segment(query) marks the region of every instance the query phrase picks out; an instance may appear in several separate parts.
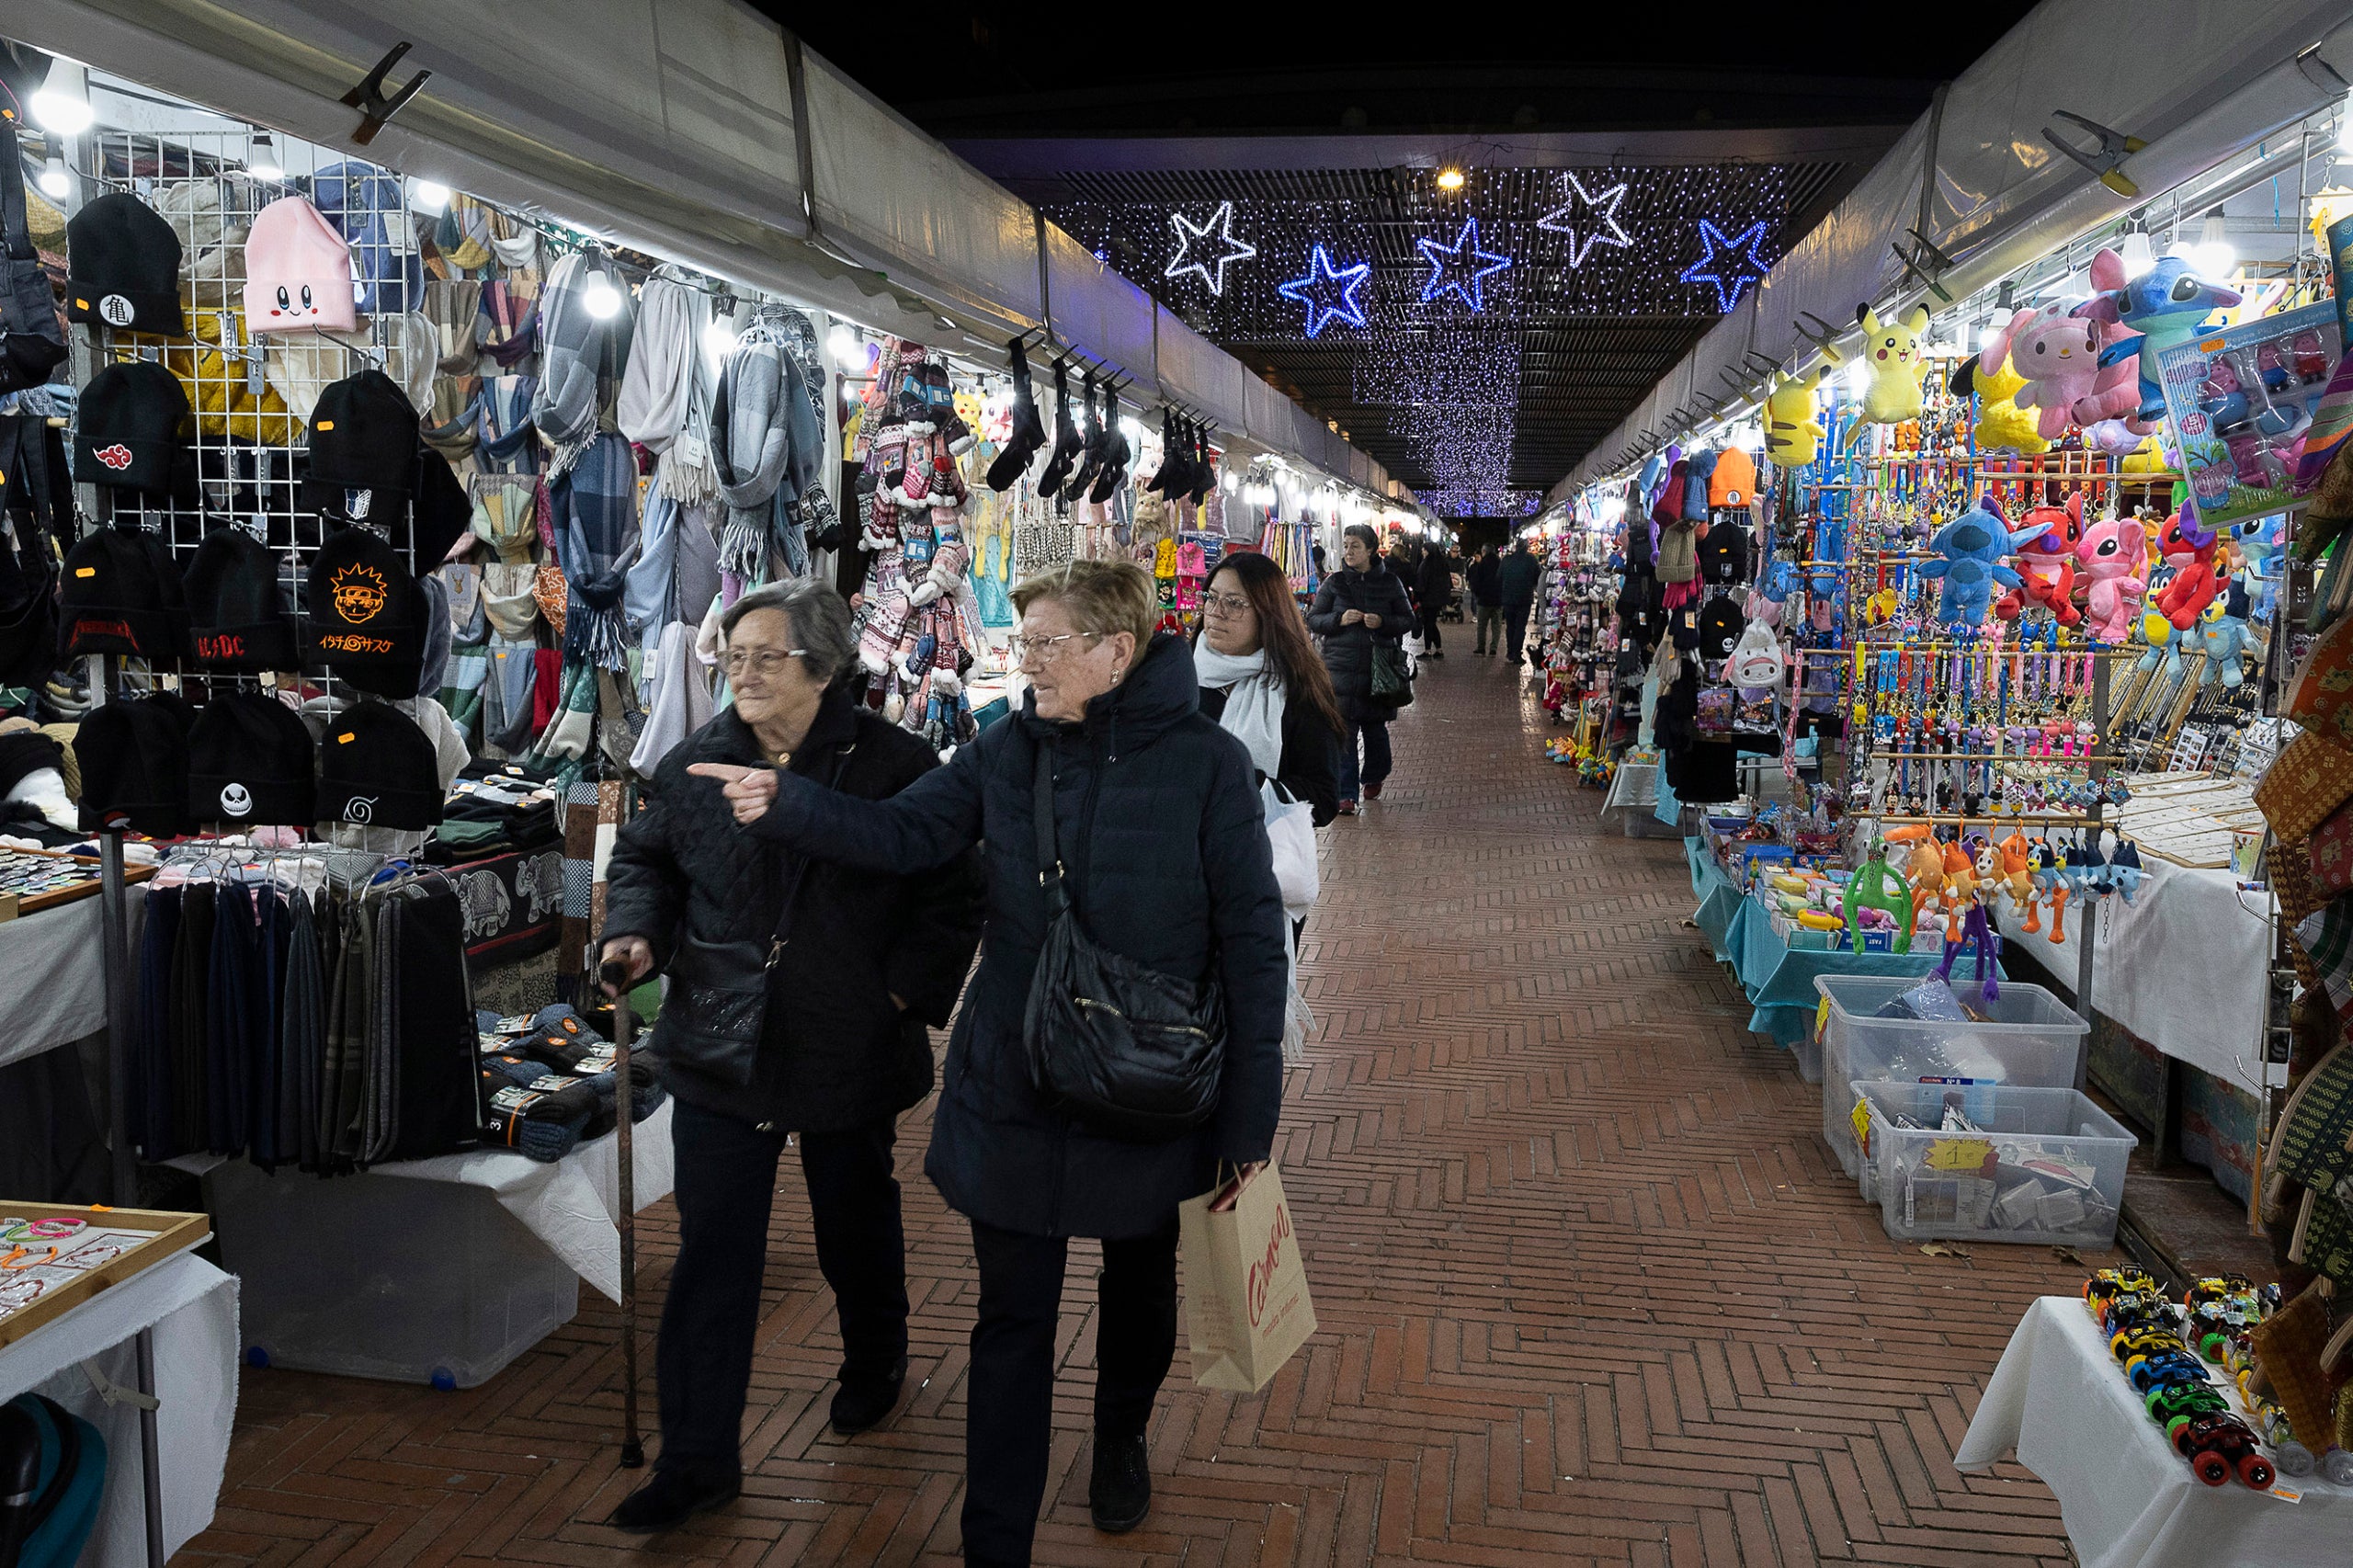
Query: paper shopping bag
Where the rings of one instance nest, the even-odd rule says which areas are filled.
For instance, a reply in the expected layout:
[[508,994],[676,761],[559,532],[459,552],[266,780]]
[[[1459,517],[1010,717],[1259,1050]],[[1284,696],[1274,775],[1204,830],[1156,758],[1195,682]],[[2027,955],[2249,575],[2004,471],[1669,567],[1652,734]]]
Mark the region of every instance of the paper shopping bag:
[[1199,1386],[1252,1393],[1263,1387],[1318,1327],[1278,1168],[1270,1162],[1245,1184],[1230,1210],[1213,1210],[1211,1204],[1224,1189],[1222,1185],[1180,1206],[1180,1239],[1184,1262],[1187,1317],[1193,1376]]

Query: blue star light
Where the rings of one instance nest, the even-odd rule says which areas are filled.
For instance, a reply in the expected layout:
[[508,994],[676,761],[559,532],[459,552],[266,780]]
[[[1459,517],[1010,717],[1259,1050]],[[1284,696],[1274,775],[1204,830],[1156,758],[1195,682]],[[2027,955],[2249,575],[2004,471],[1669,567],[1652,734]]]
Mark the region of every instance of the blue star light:
[[[1213,295],[1222,296],[1224,272],[1228,264],[1256,256],[1256,248],[1233,235],[1233,203],[1225,200],[1205,222],[1196,227],[1180,211],[1168,214],[1177,234],[1177,249],[1165,269],[1164,277],[1174,279],[1188,272],[1197,273]],[[1211,256],[1190,256],[1194,242],[1207,240],[1214,233],[1220,247]]]
[[1370,263],[1361,262],[1336,270],[1323,244],[1313,245],[1306,275],[1278,286],[1279,295],[1308,306],[1306,335],[1313,339],[1335,316],[1359,329],[1367,324],[1354,292],[1370,278]]
[[[1630,249],[1633,243],[1616,217],[1629,187],[1622,182],[1596,194],[1588,192],[1574,171],[1565,175],[1570,193],[1563,204],[1538,219],[1538,227],[1567,235],[1570,246],[1568,264],[1572,269],[1580,268],[1594,244],[1604,244]],[[1584,222],[1582,239],[1579,235],[1579,209],[1588,210],[1591,218]]]
[[1510,266],[1509,256],[1478,250],[1477,219],[1467,217],[1454,244],[1448,245],[1428,238],[1416,239],[1415,244],[1432,271],[1421,289],[1420,301],[1426,304],[1442,292],[1452,291],[1460,295],[1473,312],[1483,309],[1482,279]]
[[1767,225],[1759,220],[1729,242],[1711,221],[1700,220],[1699,229],[1707,254],[1680,274],[1681,281],[1713,284],[1718,293],[1722,312],[1728,312],[1734,307],[1746,286],[1766,277],[1770,268],[1757,256],[1756,247],[1764,241]]

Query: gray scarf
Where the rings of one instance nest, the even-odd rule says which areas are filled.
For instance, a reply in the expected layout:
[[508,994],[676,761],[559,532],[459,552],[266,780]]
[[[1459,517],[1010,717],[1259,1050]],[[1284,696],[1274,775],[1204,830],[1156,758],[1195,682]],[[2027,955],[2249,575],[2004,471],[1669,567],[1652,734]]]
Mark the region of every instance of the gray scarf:
[[[531,422],[553,450],[547,473],[552,478],[567,470],[596,438],[606,385],[625,374],[633,331],[633,311],[625,279],[601,256],[575,251],[560,260],[551,275],[540,300],[541,374],[531,408]],[[585,302],[589,289],[599,278],[619,294],[622,307],[608,319],[593,315]]]
[[724,366],[712,412],[712,458],[727,515],[721,548],[722,569],[747,581],[764,577],[770,550],[805,561],[805,545],[796,551],[798,526],[794,505],[822,460],[823,436],[801,383],[799,368],[782,345],[756,330],[744,335]]

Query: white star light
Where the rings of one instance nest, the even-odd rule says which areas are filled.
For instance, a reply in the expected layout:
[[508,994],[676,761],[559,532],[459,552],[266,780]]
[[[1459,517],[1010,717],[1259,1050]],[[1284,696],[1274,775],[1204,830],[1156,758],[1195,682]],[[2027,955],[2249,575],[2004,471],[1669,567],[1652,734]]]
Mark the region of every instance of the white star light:
[[[1574,172],[1564,175],[1570,190],[1567,200],[1538,220],[1538,227],[1564,234],[1570,242],[1569,267],[1580,269],[1592,246],[1599,243],[1630,249],[1633,243],[1618,221],[1617,212],[1629,188],[1623,181],[1596,195],[1587,191]],[[1589,210],[1591,217],[1584,225],[1582,239],[1579,235],[1577,214],[1581,207]]]
[[[1222,296],[1224,271],[1228,264],[1256,257],[1256,249],[1232,234],[1233,213],[1231,200],[1222,202],[1208,221],[1196,228],[1180,211],[1168,214],[1177,235],[1177,249],[1163,274],[1172,280],[1188,272],[1197,273],[1213,295]],[[1213,233],[1223,248],[1212,256],[1188,258],[1194,242],[1208,239]]]
[[1426,237],[1415,242],[1431,271],[1421,290],[1420,301],[1426,304],[1442,292],[1456,291],[1473,312],[1483,309],[1482,279],[1510,266],[1509,256],[1478,250],[1477,220],[1467,217],[1455,243],[1450,246]]

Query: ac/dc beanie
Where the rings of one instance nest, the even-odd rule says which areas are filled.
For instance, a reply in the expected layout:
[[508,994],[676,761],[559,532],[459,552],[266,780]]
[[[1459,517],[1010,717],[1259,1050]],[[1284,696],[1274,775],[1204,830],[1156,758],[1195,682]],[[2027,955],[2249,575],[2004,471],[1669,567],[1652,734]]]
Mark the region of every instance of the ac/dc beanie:
[[87,832],[119,826],[158,837],[178,836],[195,829],[188,812],[189,741],[193,714],[176,694],[158,693],[142,699],[108,702],[94,710],[78,726],[73,745],[81,783],[79,829]]
[[156,663],[179,660],[184,651],[187,612],[180,574],[161,535],[142,529],[108,526],[94,528],[65,555],[60,609],[60,646],[67,658],[92,653],[134,654]]
[[98,372],[79,395],[72,468],[75,479],[105,487],[147,492],[189,506],[199,501],[198,469],[188,436],[193,425],[193,412],[180,381],[161,364],[132,360],[112,364]]
[[417,460],[422,448],[422,425],[416,410],[392,381],[381,370],[369,369],[330,384],[321,392],[310,423],[309,468],[305,494],[308,508],[338,519],[392,525],[394,513],[405,506],[417,475]]
[[177,278],[183,248],[170,223],[138,198],[120,192],[101,196],[84,206],[67,223],[68,256],[67,313],[69,321],[99,323],[117,329],[178,336],[186,333]]
[[292,622],[288,611],[276,552],[240,528],[222,526],[206,536],[189,562],[184,579],[196,661],[210,668],[252,672],[294,670],[300,666]]
[[329,720],[321,744],[316,806],[319,820],[421,831],[441,822],[443,797],[434,744],[412,719],[388,704],[363,700]]
[[314,555],[306,582],[305,650],[310,659],[331,669],[356,688],[392,699],[416,696],[425,656],[424,597],[410,571],[386,541],[364,528],[347,528],[330,536]]
[[188,808],[192,818],[245,827],[262,825],[310,826],[315,820],[312,733],[292,708],[261,692],[237,690],[215,694],[199,712],[189,732]]

